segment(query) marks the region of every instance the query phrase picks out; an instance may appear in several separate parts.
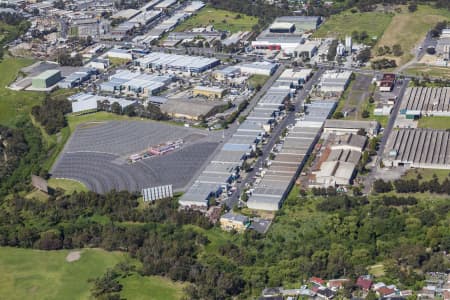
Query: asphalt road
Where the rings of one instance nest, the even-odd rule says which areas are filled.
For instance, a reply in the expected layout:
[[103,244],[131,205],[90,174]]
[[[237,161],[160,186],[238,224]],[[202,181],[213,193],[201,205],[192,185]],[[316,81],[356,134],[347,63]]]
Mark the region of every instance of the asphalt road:
[[269,156],[272,149],[285,128],[290,125],[296,123],[296,113],[300,111],[305,99],[313,85],[317,84],[320,77],[323,73],[325,69],[320,69],[315,72],[311,79],[304,85],[303,89],[299,90],[295,99],[295,111],[289,112],[281,122],[275,126],[271,133],[268,141],[266,145],[264,145],[262,151],[263,155],[259,157],[254,164],[253,168],[245,177],[241,179],[241,183],[237,184],[236,190],[225,202],[228,208],[231,208],[238,203],[240,195],[247,185],[253,182],[257,172],[259,172],[259,168],[263,166],[264,161],[266,161]]
[[364,193],[367,194],[369,193],[374,182],[376,173],[380,170],[380,164],[388,138],[392,131],[394,127],[397,116],[399,112],[401,102],[402,102],[404,94],[409,83],[410,79],[404,79],[402,85],[396,85],[395,89],[398,89],[397,97],[397,101],[395,103],[393,108],[387,125],[384,130],[382,138],[378,148],[377,155],[374,167],[366,178],[364,184]]

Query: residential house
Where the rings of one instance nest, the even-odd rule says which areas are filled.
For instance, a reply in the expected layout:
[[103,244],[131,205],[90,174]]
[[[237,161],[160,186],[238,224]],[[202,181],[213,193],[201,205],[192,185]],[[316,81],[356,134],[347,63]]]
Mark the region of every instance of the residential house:
[[389,288],[385,286],[383,286],[376,291],[377,295],[378,295],[383,298],[386,297],[391,297],[396,295],[396,293],[395,289]]
[[336,295],[336,293],[330,289],[328,288],[319,288],[317,292],[317,296],[323,299],[330,300],[328,299],[333,299]]
[[334,291],[336,291],[342,288],[346,283],[350,282],[350,280],[348,279],[332,279],[327,282],[327,287]]
[[371,277],[366,275],[367,276],[360,276],[357,280],[356,285],[360,288],[365,291],[369,291],[372,286],[373,282],[371,279]]
[[311,277],[309,280],[311,283],[322,286],[325,286],[325,281],[323,279],[316,277]]

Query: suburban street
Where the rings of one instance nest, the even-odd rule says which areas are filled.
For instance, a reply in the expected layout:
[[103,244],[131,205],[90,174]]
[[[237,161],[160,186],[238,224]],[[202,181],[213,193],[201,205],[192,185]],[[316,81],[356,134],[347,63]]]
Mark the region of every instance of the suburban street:
[[408,86],[410,80],[406,78],[401,84],[396,84],[397,94],[397,102],[396,100],[391,113],[389,119],[388,123],[384,130],[381,141],[378,148],[377,153],[376,159],[373,167],[368,175],[365,179],[364,184],[364,193],[367,194],[370,192],[373,183],[376,179],[376,175],[380,169],[380,164],[388,138],[395,125],[396,119],[400,109],[401,101]]

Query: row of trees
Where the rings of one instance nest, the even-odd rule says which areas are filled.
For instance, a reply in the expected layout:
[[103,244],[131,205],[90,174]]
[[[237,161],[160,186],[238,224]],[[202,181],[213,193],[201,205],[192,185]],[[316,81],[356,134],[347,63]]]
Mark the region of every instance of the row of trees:
[[133,105],[130,105],[124,108],[117,102],[106,100],[98,103],[98,109],[102,111],[106,111],[121,115],[126,115],[130,117],[134,117],[137,116],[154,120],[167,120],[170,118],[160,110],[159,106],[149,103],[145,106],[141,104],[137,103]]
[[441,182],[440,183],[436,175],[431,180],[427,181],[421,181],[418,179],[399,179],[392,182],[379,179],[374,182],[374,191],[378,193],[386,193],[391,191],[395,188],[396,192],[401,193],[414,193],[421,192],[419,193],[428,192],[433,193],[446,194],[450,195],[450,181],[448,177]]
[[377,55],[380,56],[389,55],[400,56],[404,53],[403,52],[401,48],[401,45],[397,44],[396,44],[392,46],[392,48],[388,46],[382,46],[378,47],[377,51]]
[[372,68],[377,70],[391,68],[395,68],[397,65],[395,60],[385,59],[387,58],[384,58],[380,59],[372,61],[371,66]]
[[58,63],[62,65],[63,66],[82,66],[83,64],[83,60],[81,55],[79,54],[74,55],[76,56],[72,56],[65,52],[61,52],[60,54],[59,52],[57,59]]

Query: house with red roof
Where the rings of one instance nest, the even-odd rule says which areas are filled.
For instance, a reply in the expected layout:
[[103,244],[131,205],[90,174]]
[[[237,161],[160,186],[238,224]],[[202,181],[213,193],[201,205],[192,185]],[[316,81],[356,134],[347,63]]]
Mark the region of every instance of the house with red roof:
[[450,290],[446,290],[444,291],[443,292],[443,300],[450,300]]
[[384,286],[380,288],[376,291],[376,292],[379,296],[383,298],[383,297],[387,297],[394,296],[396,295],[396,291],[393,289],[389,288],[385,286]]
[[326,285],[325,284],[325,281],[323,279],[316,277],[312,277],[308,280],[312,283],[315,284],[322,286]]
[[360,276],[357,280],[356,285],[360,288],[365,291],[369,291],[373,283],[369,276]]

